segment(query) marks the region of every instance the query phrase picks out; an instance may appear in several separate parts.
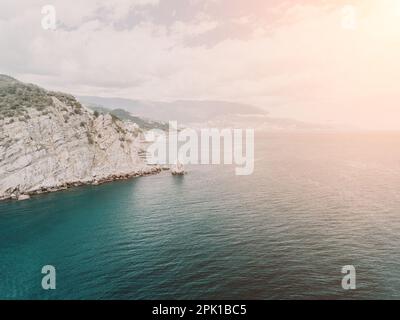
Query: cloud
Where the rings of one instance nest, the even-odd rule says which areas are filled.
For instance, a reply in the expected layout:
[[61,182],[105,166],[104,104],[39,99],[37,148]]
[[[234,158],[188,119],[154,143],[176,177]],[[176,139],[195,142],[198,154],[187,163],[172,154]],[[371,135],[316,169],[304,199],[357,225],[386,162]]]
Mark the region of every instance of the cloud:
[[0,51],[1,71],[49,88],[85,95],[117,96],[153,100],[200,99],[227,100],[253,104],[267,108],[277,115],[293,117],[301,120],[346,122],[369,127],[394,127],[400,114],[394,106],[400,95],[398,86],[400,74],[398,59],[400,48],[397,40],[400,32],[400,21],[391,8],[394,4],[392,0],[376,0],[352,1],[357,11],[358,26],[357,30],[346,30],[341,27],[343,0],[322,1],[208,0],[201,1],[159,0],[122,1],[88,0],[73,6],[64,1],[54,1],[60,26],[54,32],[41,29],[41,6],[48,3],[39,0],[17,1],[3,0],[0,5]]

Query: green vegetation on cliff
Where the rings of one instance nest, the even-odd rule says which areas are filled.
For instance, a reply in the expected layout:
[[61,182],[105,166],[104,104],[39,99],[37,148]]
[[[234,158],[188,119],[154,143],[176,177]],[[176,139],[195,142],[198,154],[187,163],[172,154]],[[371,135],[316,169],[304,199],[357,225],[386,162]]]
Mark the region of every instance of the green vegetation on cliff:
[[72,95],[56,92],[47,91],[33,84],[26,84],[6,75],[0,75],[0,118],[7,118],[24,116],[27,112],[26,108],[33,108],[39,111],[46,112],[46,109],[53,104],[52,97],[55,97],[67,105],[73,106],[76,112],[79,113],[82,106]]

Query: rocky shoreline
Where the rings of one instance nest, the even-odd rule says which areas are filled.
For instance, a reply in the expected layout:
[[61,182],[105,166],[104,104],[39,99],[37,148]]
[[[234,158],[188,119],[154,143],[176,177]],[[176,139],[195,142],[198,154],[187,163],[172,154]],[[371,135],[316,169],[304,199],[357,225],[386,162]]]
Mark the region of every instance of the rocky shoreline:
[[165,170],[169,170],[169,168],[158,166],[153,166],[151,167],[147,167],[135,172],[131,173],[112,174],[106,177],[84,181],[80,181],[66,182],[62,184],[54,186],[43,186],[35,190],[23,193],[19,192],[18,188],[10,194],[10,196],[0,198],[0,201],[9,200],[16,200],[21,201],[30,199],[31,196],[49,193],[65,190],[75,187],[91,185],[99,185],[111,182],[122,180],[126,180],[134,178],[158,174]]

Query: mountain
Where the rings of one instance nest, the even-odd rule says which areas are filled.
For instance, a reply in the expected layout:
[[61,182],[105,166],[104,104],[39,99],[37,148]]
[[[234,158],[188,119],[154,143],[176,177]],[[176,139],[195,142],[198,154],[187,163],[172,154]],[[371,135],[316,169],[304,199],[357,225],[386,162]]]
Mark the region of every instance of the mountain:
[[159,129],[164,131],[168,130],[168,124],[163,122],[158,121],[154,121],[132,115],[131,113],[123,109],[109,109],[104,107],[91,105],[87,107],[96,112],[106,114],[110,114],[122,120],[126,120],[131,121],[137,124],[140,128],[144,130]]
[[34,85],[23,83],[8,76],[0,75],[0,200],[11,198],[24,198],[28,195],[58,190],[81,184],[97,184],[107,181],[158,172],[159,168],[147,166],[139,156],[143,149],[141,131],[137,124],[130,121],[123,121],[109,114],[97,114],[81,105],[72,95],[49,91]]
[[229,102],[217,101],[202,101],[182,100],[171,102],[165,102],[145,101],[115,98],[110,98],[87,96],[77,96],[78,100],[89,107],[104,107],[110,109],[123,109],[136,116],[167,122],[171,120],[175,120],[182,124],[199,123],[204,122],[224,116],[243,115],[267,115],[266,111],[250,105]]
[[[171,102],[161,102],[134,100],[117,98],[109,98],[90,96],[78,96],[78,100],[88,107],[94,110],[105,110],[123,118],[128,114],[134,122],[140,123],[138,119],[144,119],[148,118],[157,120],[166,123],[169,121],[178,121],[178,124],[195,128],[213,127],[214,128],[253,128],[260,131],[322,131],[331,130],[335,129],[326,125],[313,124],[290,119],[271,117],[268,112],[260,108],[250,105],[229,102],[217,101],[202,101],[182,100]],[[144,125],[145,128],[150,127],[158,122],[153,122],[152,125]]]

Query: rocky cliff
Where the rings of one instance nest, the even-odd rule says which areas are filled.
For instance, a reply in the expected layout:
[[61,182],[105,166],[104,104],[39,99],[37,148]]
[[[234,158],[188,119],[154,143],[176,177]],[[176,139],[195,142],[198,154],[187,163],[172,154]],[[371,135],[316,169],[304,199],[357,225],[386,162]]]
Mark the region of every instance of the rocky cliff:
[[106,181],[125,178],[157,172],[158,168],[146,166],[143,160],[139,157],[142,147],[140,140],[140,129],[135,123],[122,121],[113,116],[94,113],[84,107],[72,96],[61,93],[47,91],[36,86],[22,83],[12,78],[0,75],[0,200],[11,198],[24,198],[28,195],[58,190],[82,184],[96,184]]

